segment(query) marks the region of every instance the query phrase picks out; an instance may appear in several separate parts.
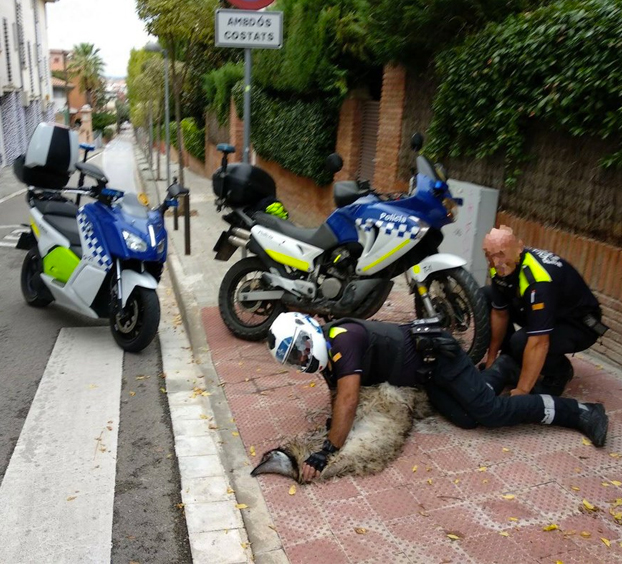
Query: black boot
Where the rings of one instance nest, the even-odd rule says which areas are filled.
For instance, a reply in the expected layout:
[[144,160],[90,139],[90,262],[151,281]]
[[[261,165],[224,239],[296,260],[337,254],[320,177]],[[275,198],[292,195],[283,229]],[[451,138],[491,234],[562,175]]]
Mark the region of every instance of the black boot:
[[587,438],[589,438],[596,447],[601,447],[605,444],[608,428],[608,417],[602,404],[598,403],[587,403],[583,404],[587,409],[581,409],[578,428]]
[[543,377],[538,387],[537,393],[546,393],[557,396],[561,396],[567,385],[572,379],[574,375],[574,371],[571,361],[564,355],[558,365],[553,369],[546,367],[543,371]]

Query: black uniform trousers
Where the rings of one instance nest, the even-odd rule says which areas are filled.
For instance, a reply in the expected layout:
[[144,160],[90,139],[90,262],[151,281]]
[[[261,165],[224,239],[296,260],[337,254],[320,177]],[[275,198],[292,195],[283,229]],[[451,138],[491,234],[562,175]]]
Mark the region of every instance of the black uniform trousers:
[[[595,343],[598,337],[595,332],[583,324],[579,319],[574,322],[568,322],[562,321],[556,324],[553,331],[549,333],[549,349],[541,373],[543,377],[534,386],[531,393],[561,395],[572,374],[572,366],[569,359],[565,355],[586,350]],[[518,364],[522,366],[523,355],[529,336],[524,329],[515,330],[514,325],[515,320],[511,317],[501,349],[501,354],[509,354]],[[492,309],[492,294],[490,286],[485,286],[482,291],[486,298],[490,309]],[[505,385],[515,387],[518,382],[518,377],[514,380],[507,380]]]
[[581,406],[575,399],[543,395],[498,396],[495,389],[508,377],[503,365],[481,372],[475,367],[464,351],[460,351],[458,357],[454,359],[439,357],[424,386],[430,401],[434,408],[453,423],[462,428],[473,428],[479,425],[487,427],[498,427],[515,425],[523,423],[542,423],[574,428],[578,428]]

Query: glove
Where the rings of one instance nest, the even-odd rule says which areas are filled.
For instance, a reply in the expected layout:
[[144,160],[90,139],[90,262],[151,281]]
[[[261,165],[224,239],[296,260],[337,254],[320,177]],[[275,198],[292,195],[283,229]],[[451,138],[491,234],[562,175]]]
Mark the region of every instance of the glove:
[[418,336],[416,338],[416,350],[422,354],[425,362],[431,361],[435,360],[438,355],[444,356],[453,360],[459,354],[460,346],[456,340],[450,337],[436,336],[438,337]]
[[326,466],[328,461],[328,453],[322,450],[314,453],[309,456],[305,461],[306,464],[312,467],[317,471],[322,472]]

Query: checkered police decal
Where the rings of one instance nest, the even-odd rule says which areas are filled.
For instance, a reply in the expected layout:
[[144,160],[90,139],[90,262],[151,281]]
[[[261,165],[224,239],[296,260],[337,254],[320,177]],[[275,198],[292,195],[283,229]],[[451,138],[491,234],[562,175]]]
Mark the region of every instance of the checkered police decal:
[[111,268],[112,264],[111,256],[107,255],[94,233],[92,224],[88,219],[84,213],[80,212],[77,217],[80,234],[83,245],[83,260],[107,271]]
[[407,224],[405,223],[396,224],[392,222],[387,222],[380,220],[369,219],[364,220],[359,217],[355,222],[357,226],[365,231],[371,231],[374,226],[388,235],[394,234],[399,238],[403,238],[407,237],[411,239],[416,239],[419,234],[421,229],[417,224],[409,228]]

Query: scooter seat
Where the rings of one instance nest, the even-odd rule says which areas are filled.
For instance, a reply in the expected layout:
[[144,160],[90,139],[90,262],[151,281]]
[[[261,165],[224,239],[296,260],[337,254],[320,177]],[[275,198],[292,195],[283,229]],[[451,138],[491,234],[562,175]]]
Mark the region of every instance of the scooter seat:
[[273,215],[262,212],[258,212],[252,217],[258,224],[303,242],[314,246],[324,250],[327,250],[337,245],[338,241],[331,229],[325,223],[316,229],[307,229],[298,227],[286,220],[281,219]]
[[46,214],[44,217],[45,221],[57,230],[69,240],[71,246],[81,246],[81,243],[78,224],[75,218],[51,214]]
[[78,207],[73,202],[65,201],[67,202],[52,200],[35,200],[33,201],[36,208],[44,215],[54,215],[66,217],[76,218],[78,211]]

